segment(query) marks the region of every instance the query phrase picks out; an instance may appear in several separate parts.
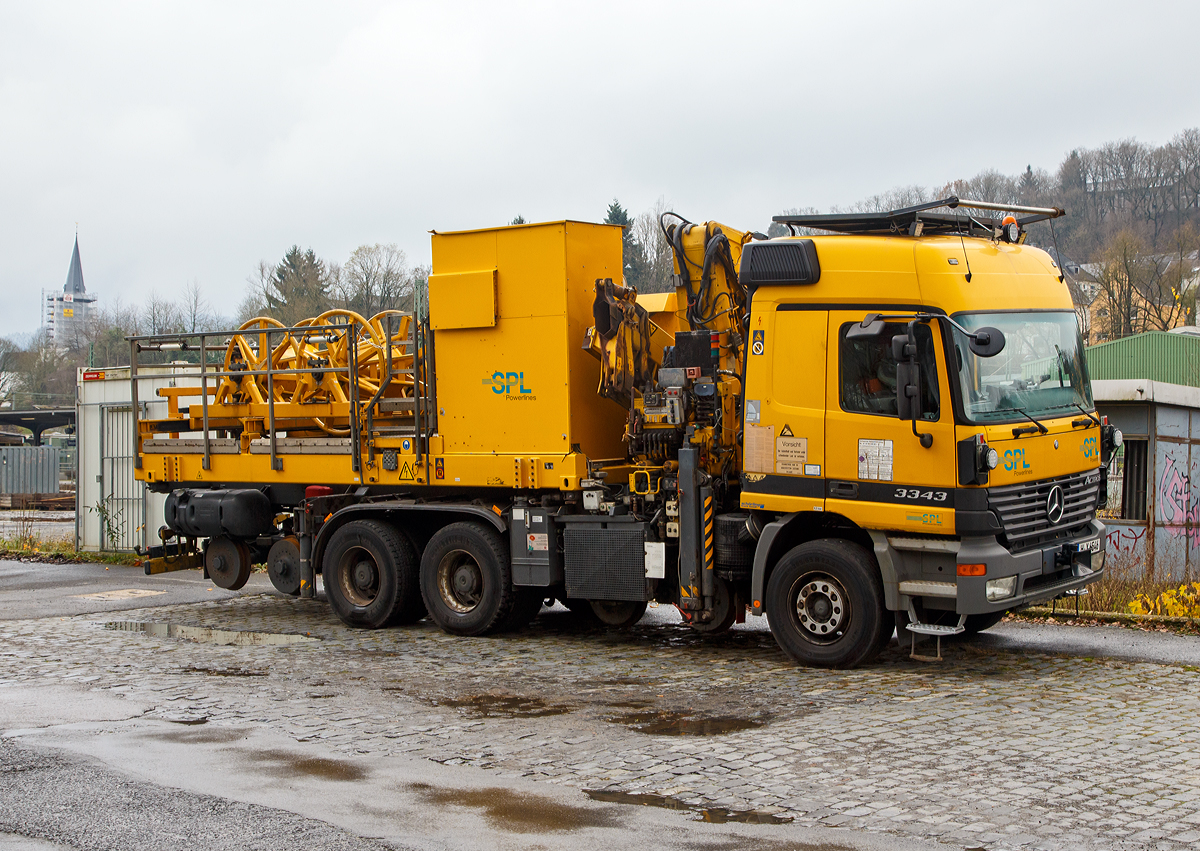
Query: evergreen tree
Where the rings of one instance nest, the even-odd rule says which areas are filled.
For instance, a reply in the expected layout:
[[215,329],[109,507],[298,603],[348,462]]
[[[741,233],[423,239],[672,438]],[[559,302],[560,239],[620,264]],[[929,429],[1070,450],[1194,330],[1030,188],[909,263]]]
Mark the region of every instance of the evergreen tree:
[[291,325],[303,319],[316,316],[330,307],[330,272],[325,263],[316,256],[312,249],[304,250],[294,245],[262,284],[262,296],[271,314],[287,325]]
[[609,206],[604,220],[605,224],[618,225],[623,228],[623,259],[625,283],[640,290],[644,282],[647,263],[644,250],[637,240],[632,221],[627,210],[620,205],[616,198]]

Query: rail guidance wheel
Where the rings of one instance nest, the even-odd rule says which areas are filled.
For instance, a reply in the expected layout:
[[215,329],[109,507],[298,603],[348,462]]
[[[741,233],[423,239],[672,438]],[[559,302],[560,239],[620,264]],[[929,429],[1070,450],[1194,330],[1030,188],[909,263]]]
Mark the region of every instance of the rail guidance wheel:
[[459,635],[480,635],[510,628],[510,615],[519,595],[512,584],[508,547],[495,528],[474,522],[459,522],[448,525],[435,533],[426,546],[421,560],[420,577],[421,592],[431,619],[446,632]]
[[225,536],[219,536],[209,540],[205,553],[205,565],[210,579],[219,587],[229,590],[237,590],[245,586],[251,572],[251,562],[249,549],[244,543],[235,541]]
[[276,541],[272,546],[267,557],[269,577],[273,585],[280,593],[292,596],[299,596],[301,583],[299,541],[293,536]]
[[326,595],[335,614],[350,627],[378,628],[395,624],[416,622],[424,613],[418,583],[417,556],[410,542],[391,525],[375,520],[355,520],[347,523],[335,531],[323,555],[323,578]]
[[873,557],[862,546],[840,539],[823,539],[808,542],[793,548],[776,565],[766,586],[765,601],[770,628],[781,648],[798,663],[818,667],[852,667],[871,661],[885,645],[880,634],[894,623],[884,608],[882,586]]

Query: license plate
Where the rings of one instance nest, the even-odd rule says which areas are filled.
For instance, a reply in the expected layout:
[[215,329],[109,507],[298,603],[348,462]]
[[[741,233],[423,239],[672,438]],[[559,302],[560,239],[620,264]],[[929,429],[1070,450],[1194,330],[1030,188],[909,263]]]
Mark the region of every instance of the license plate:
[[1096,539],[1091,541],[1083,543],[1079,545],[1079,551],[1081,552],[1100,553],[1100,539]]

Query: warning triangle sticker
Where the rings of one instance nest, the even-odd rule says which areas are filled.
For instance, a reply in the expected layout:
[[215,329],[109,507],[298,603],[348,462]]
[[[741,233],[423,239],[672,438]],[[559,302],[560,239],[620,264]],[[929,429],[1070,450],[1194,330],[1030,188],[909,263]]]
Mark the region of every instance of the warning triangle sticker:
[[790,429],[790,425],[785,424],[782,429],[780,433],[780,437],[787,437],[794,436],[792,430]]

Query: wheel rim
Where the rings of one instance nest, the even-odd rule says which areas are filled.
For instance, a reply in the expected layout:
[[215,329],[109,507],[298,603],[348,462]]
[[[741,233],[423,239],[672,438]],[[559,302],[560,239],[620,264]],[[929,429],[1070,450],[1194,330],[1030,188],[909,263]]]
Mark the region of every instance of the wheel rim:
[[800,576],[793,585],[789,597],[792,603],[789,608],[801,635],[807,640],[816,644],[831,644],[843,638],[850,623],[851,611],[847,594],[841,584],[827,573],[813,572]]
[[443,556],[438,566],[437,581],[439,594],[445,605],[453,611],[462,614],[471,612],[481,603],[484,589],[483,573],[476,559],[469,553],[464,550],[452,550]]
[[370,605],[379,594],[380,572],[376,561],[367,550],[360,548],[351,548],[343,557],[338,573],[339,587],[344,597],[356,607],[365,607]]

